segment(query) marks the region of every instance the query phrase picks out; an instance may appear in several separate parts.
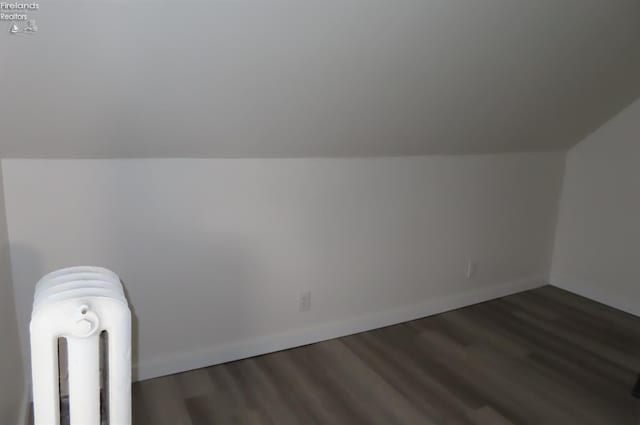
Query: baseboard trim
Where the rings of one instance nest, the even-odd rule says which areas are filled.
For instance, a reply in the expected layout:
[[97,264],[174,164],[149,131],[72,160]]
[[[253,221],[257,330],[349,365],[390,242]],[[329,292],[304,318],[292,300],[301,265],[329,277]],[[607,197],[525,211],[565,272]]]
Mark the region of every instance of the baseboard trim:
[[30,398],[31,400],[30,393],[30,382],[26,381],[24,384],[22,397],[20,402],[17,422],[17,425],[29,425],[29,414]]
[[269,335],[253,339],[229,343],[194,352],[184,352],[172,356],[143,363],[134,368],[134,376],[136,380],[144,380],[200,368],[292,348],[405,322],[482,302],[546,285],[547,278],[543,276],[534,276],[450,296],[441,297],[411,306],[367,315],[343,321],[323,324],[309,328],[299,329],[283,333]]
[[611,292],[606,286],[598,285],[588,282],[562,278],[563,277],[551,277],[550,281],[550,285],[589,299],[632,315],[636,316],[640,316],[640,311],[636,302],[633,302],[628,299],[618,296],[616,292]]

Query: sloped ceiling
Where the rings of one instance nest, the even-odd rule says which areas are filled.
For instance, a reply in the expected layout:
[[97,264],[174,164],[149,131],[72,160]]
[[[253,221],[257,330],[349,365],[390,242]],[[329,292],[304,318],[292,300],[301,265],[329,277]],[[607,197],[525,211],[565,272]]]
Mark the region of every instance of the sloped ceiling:
[[568,149],[640,95],[640,0],[367,0],[289,1],[260,0],[192,1],[46,0],[34,15],[41,31],[33,35],[0,33],[0,156],[77,158],[128,157],[255,157],[356,156],[484,153]]

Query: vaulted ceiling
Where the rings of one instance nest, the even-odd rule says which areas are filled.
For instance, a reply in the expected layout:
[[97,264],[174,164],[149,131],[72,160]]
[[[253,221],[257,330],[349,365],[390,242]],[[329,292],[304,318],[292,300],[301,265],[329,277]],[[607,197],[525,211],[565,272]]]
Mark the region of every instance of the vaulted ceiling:
[[297,1],[271,0],[148,1],[142,0],[46,0],[32,15],[40,26],[38,34],[0,34],[0,156],[78,158],[129,157],[259,157],[354,156],[486,153],[568,149],[640,95],[640,2],[636,0],[362,0]]

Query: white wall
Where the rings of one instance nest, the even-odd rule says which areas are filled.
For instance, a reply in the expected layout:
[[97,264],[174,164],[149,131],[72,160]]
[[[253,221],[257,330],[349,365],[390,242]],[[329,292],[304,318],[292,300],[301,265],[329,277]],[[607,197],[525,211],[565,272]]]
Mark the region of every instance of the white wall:
[[568,155],[553,262],[552,283],[556,285],[640,316],[640,274],[637,269],[640,259],[640,99],[571,150]]
[[[358,159],[277,159],[3,160],[10,241],[20,327],[25,338],[34,282],[47,271],[74,264],[94,264],[110,267],[122,276],[138,321],[140,378],[155,376],[406,320],[538,285],[548,276],[564,157],[561,153],[478,156]],[[312,290],[312,311],[298,313],[299,292]],[[476,277],[469,281],[465,278],[467,258],[478,262]]]
[[16,321],[16,314],[14,304],[14,296],[11,277],[11,268],[9,256],[9,247],[7,235],[4,198],[0,181],[0,424],[16,424],[23,419],[19,417],[23,412],[24,404],[26,400],[25,389],[25,378],[22,366],[22,359]]

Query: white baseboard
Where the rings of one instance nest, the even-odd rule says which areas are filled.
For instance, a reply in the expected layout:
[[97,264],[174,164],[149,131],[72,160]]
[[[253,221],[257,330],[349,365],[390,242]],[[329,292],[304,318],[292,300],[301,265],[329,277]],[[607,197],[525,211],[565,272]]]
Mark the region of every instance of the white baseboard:
[[623,294],[613,291],[605,285],[598,285],[591,282],[580,281],[558,277],[553,277],[549,280],[551,285],[584,297],[636,316],[640,316],[640,307],[635,299],[626,298]]
[[23,392],[19,407],[18,417],[17,421],[17,425],[29,425],[29,410],[31,398],[30,391],[30,382],[26,381],[23,387]]
[[255,356],[309,344],[417,319],[489,300],[546,285],[547,277],[535,276],[449,296],[435,298],[419,304],[397,309],[375,313],[343,321],[328,323],[308,328],[215,346],[199,351],[178,353],[172,356],[141,363],[134,370],[135,380],[143,380]]

